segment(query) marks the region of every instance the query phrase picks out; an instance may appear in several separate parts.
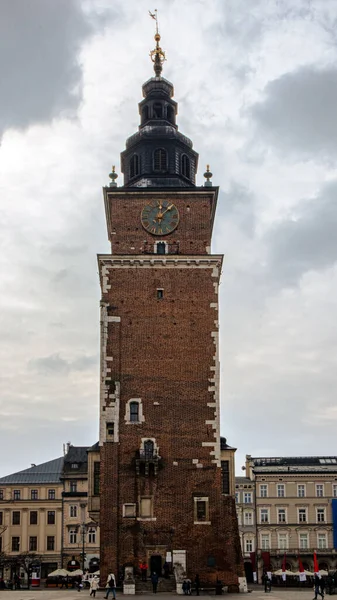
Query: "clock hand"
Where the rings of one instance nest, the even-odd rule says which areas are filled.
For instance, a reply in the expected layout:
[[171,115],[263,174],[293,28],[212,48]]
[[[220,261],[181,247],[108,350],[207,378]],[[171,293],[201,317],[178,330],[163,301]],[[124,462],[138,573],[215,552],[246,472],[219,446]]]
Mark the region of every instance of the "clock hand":
[[160,217],[162,218],[165,213],[173,208],[173,204],[171,204],[165,211],[161,213]]

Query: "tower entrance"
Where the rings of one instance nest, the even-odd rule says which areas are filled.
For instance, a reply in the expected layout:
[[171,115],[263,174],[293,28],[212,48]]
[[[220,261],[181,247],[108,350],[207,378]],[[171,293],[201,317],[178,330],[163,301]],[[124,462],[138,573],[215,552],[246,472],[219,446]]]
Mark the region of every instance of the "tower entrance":
[[155,555],[152,555],[150,559],[150,570],[151,574],[154,573],[158,574],[160,576],[162,573],[162,556],[159,554]]

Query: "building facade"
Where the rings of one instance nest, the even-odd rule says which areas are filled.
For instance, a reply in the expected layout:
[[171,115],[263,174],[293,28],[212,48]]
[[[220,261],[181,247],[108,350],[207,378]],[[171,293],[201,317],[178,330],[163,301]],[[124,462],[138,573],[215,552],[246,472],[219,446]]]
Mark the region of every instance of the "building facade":
[[[179,132],[176,122],[177,105],[173,98],[173,85],[161,76],[163,54],[156,34],[156,47],[152,54],[156,75],[143,85],[143,100],[139,105],[141,121],[138,132],[129,138],[122,156],[123,187],[116,187],[114,169],[111,174],[112,184],[104,190],[107,229],[112,254],[98,256],[101,290],[101,384],[99,452],[92,450],[92,464],[100,463],[100,493],[88,500],[95,518],[98,508],[101,531],[101,574],[103,578],[111,571],[118,572],[126,565],[137,567],[140,561],[146,561],[150,571],[162,572],[164,564],[169,568],[178,563],[191,577],[198,572],[202,580],[212,582],[218,577],[228,584],[237,585],[243,570],[234,499],[228,490],[235,485],[231,476],[225,494],[223,484],[225,464],[221,465],[218,338],[218,290],[223,256],[211,254],[211,241],[218,191],[209,180],[212,174],[207,170],[205,186],[195,185],[198,157],[190,140]],[[94,491],[95,475],[91,473],[88,487]]]
[[255,458],[248,455],[246,459],[246,478],[236,478],[236,496],[242,546],[247,574],[254,569],[254,563],[260,575],[265,567],[273,571],[280,568],[286,552],[287,570],[298,571],[298,556],[300,556],[305,569],[313,572],[313,553],[316,549],[320,569],[335,571],[337,566],[337,457],[271,457]]
[[[88,511],[88,489],[87,448],[68,445],[66,455],[39,465],[33,465],[28,469],[0,478],[0,551],[10,558],[18,557],[26,552],[36,555],[39,567],[36,571],[42,579],[57,568],[84,568],[93,571],[99,569],[99,527],[90,519]],[[13,566],[2,569],[4,578],[10,579],[17,568],[13,562]]]

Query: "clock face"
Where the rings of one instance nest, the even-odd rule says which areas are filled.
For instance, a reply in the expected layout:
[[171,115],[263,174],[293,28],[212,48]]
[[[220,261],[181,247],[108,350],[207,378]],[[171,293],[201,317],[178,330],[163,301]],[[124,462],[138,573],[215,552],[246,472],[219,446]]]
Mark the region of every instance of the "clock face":
[[177,207],[172,203],[166,200],[163,201],[159,200],[155,200],[145,205],[141,214],[141,221],[144,228],[149,232],[155,235],[166,235],[172,232],[177,226],[179,222],[179,213]]

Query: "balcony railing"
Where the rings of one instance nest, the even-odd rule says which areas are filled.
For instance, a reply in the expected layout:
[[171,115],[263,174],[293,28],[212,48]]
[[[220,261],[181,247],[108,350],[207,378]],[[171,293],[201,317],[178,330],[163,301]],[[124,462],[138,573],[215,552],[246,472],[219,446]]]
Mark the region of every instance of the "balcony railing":
[[152,470],[154,475],[157,475],[159,463],[160,458],[156,449],[151,449],[144,448],[146,449],[141,449],[136,452],[136,471],[137,475],[143,474],[148,476]]

